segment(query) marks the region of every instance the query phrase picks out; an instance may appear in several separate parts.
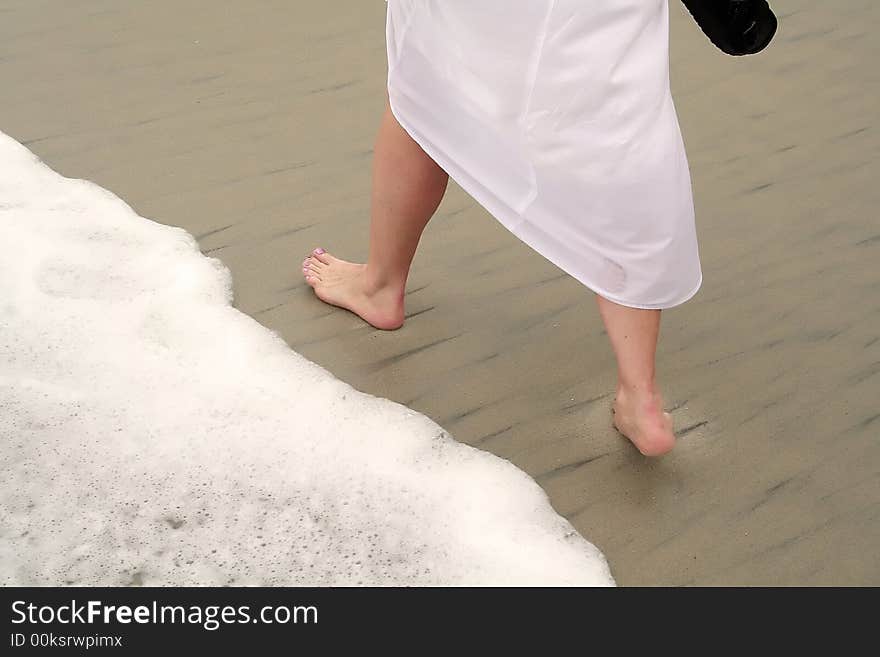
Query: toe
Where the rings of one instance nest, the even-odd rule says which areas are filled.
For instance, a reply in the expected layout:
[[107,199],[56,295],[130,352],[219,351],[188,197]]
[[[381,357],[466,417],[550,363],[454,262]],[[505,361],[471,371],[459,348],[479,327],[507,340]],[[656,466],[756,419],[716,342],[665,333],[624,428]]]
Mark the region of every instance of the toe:
[[307,266],[303,268],[303,273],[304,277],[309,284],[313,286],[321,282],[321,277],[319,272]]
[[311,259],[319,261],[324,264],[330,264],[332,257],[322,248],[317,248],[311,253]]
[[311,278],[313,281],[311,282],[316,282],[320,280],[320,273],[316,269],[312,261],[307,259],[302,266],[302,271],[304,276],[307,280]]

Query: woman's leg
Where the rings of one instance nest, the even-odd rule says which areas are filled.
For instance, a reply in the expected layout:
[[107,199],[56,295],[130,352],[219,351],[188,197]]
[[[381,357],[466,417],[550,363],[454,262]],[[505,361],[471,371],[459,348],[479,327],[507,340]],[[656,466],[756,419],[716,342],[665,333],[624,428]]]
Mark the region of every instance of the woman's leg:
[[326,302],[352,311],[377,328],[389,330],[399,328],[404,322],[404,295],[407,276],[423,230],[441,202],[447,188],[448,176],[421,148],[397,122],[387,105],[376,142],[374,154],[369,255],[367,263],[359,264],[344,261],[319,248],[303,261],[303,274],[319,298]]
[[618,369],[618,383],[616,397],[612,407],[615,425],[645,456],[658,456],[671,450],[675,443],[671,416],[663,410],[663,402],[655,383],[655,357],[660,324],[661,310],[642,310],[614,303],[597,294],[599,309],[617,359]]

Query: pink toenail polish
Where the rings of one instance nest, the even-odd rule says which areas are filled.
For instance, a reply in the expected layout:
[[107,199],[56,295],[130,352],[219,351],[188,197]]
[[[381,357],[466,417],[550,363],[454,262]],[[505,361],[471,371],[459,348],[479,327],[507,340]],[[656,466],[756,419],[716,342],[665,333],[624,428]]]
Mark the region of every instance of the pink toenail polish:
[[317,248],[314,253],[319,255],[325,253],[325,250],[322,248]]

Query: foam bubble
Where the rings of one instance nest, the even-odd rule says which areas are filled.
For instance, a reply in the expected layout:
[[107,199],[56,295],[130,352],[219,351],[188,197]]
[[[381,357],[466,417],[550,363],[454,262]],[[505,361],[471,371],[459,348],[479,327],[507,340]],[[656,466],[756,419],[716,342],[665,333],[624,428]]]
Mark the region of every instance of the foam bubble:
[[294,352],[276,335],[231,307],[231,277],[219,261],[202,256],[189,233],[138,217],[123,201],[92,183],[60,177],[14,140],[0,133],[0,352],[0,581],[5,585],[306,585],[613,584],[605,558],[552,509],[539,485],[507,461],[453,441],[435,422],[401,405],[360,393]]

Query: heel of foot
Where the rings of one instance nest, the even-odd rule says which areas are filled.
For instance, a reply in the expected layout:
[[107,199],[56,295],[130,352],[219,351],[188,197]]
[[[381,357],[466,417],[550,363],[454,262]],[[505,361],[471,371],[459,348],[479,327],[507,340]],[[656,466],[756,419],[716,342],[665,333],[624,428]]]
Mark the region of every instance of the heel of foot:
[[623,416],[616,411],[617,400],[616,399],[611,408],[613,426],[621,436],[625,438],[643,455],[647,457],[658,457],[670,452],[675,446],[675,437],[672,431],[672,418],[667,412],[663,413],[665,428],[661,430],[655,426],[644,428],[645,421],[642,417],[642,426],[637,422],[631,423],[635,426],[629,426],[623,420]]

